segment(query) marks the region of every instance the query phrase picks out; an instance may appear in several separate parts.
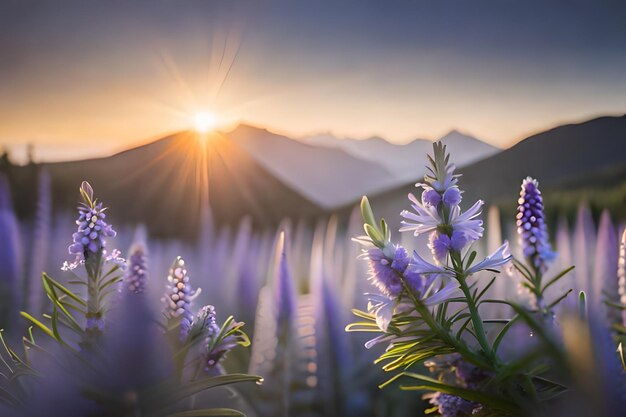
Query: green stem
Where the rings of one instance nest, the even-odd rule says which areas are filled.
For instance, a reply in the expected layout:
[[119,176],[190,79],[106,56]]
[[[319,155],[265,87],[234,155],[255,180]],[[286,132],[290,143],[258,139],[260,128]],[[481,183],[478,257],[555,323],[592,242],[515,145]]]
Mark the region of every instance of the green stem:
[[454,337],[443,327],[435,320],[427,306],[424,305],[415,295],[403,276],[400,273],[400,277],[406,292],[411,299],[417,311],[420,315],[422,319],[431,330],[436,334],[447,344],[452,347],[464,357],[467,361],[485,369],[494,369],[492,364],[486,361],[484,357],[477,355],[461,340]]
[[[85,254],[85,265],[87,273],[87,311],[86,316],[87,320],[92,319],[101,319],[101,303],[99,290],[99,286],[102,270],[102,252],[95,254]],[[96,339],[102,334],[100,330],[87,327],[86,330],[87,344]]]
[[462,272],[456,271],[455,276],[460,285],[461,290],[466,298],[469,312],[471,316],[472,322],[476,335],[477,340],[486,356],[493,360],[494,358],[494,353],[486,337],[482,319],[479,314],[477,306],[472,296],[464,275]]

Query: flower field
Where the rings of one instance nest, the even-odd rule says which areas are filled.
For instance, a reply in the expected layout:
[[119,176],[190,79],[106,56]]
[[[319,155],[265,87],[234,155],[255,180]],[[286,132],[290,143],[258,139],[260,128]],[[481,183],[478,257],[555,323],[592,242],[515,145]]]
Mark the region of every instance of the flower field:
[[626,317],[622,312],[626,296],[624,225],[615,225],[608,212],[603,212],[597,224],[584,204],[571,228],[564,217],[550,225],[545,218],[539,179],[522,178],[516,218],[501,218],[497,207],[485,208],[483,201],[465,202],[462,183],[443,144],[435,144],[429,160],[429,173],[399,212],[404,219],[400,232],[390,229],[365,197],[346,223],[332,217],[316,222],[285,220],[277,230],[257,229],[247,217],[235,228],[216,226],[209,211],[205,212],[197,241],[154,239],[144,225],[115,225],[115,216],[88,183],[77,181],[78,215],[52,208],[50,180],[45,169],[39,172],[35,216],[30,221],[17,221],[6,180],[0,176],[0,287],[2,338],[0,396],[2,415],[229,416],[414,416],[424,412],[445,416],[478,416],[607,415],[624,401],[624,375],[622,349]]

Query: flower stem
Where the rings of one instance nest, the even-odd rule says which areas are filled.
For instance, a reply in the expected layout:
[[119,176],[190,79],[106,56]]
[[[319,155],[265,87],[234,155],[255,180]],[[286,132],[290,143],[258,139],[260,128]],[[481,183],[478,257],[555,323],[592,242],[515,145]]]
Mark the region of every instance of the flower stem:
[[493,360],[494,358],[494,352],[487,339],[485,333],[482,320],[479,313],[478,308],[467,284],[465,275],[461,272],[457,271],[455,276],[466,299],[468,308],[471,318],[477,340],[480,345],[482,350],[487,357]]
[[428,307],[421,302],[415,295],[403,276],[401,274],[400,277],[406,292],[411,299],[417,311],[422,319],[431,330],[440,337],[442,341],[452,347],[471,363],[486,369],[493,369],[493,365],[490,363],[485,361],[484,357],[475,354],[461,339],[457,339],[451,335],[449,331],[442,327],[432,315]]

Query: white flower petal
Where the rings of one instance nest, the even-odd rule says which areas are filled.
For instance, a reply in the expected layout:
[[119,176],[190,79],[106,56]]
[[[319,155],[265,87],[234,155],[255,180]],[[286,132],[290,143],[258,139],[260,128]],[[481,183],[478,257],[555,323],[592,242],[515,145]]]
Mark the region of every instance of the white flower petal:
[[491,269],[495,267],[503,265],[513,259],[509,252],[509,245],[507,241],[493,253],[477,264],[469,268],[466,272],[468,275],[473,274],[479,271],[487,269]]
[[451,282],[445,286],[439,291],[423,300],[424,304],[428,306],[433,306],[439,304],[448,300],[453,297],[459,290],[459,286],[455,282]]

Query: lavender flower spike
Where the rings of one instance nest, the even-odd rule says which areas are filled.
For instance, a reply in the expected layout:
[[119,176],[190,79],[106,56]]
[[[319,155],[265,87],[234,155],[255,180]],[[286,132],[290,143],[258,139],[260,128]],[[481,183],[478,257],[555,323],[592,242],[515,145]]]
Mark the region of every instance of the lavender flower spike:
[[189,279],[183,258],[177,257],[169,271],[168,280],[166,287],[166,292],[162,300],[166,305],[164,314],[169,321],[178,321],[180,325],[180,339],[182,343],[186,340],[192,325],[194,316],[191,310],[191,304],[194,298],[200,294],[201,290],[200,288],[193,290],[189,283]]
[[206,331],[207,332],[204,345],[205,345],[205,353],[206,357],[204,359],[205,369],[209,370],[217,365],[221,357],[212,353],[210,349],[211,343],[219,334],[220,330],[220,326],[217,324],[215,308],[211,305],[205,305],[198,313],[196,319],[197,322],[202,324]]
[[483,202],[479,200],[465,212],[461,212],[460,206],[462,195],[457,184],[459,175],[454,173],[455,169],[454,165],[449,162],[449,155],[446,150],[446,146],[438,142],[433,145],[433,155],[428,157],[431,165],[427,167],[428,173],[424,178],[424,183],[415,184],[422,190],[421,202],[413,194],[409,194],[409,198],[413,211],[403,210],[400,215],[404,218],[400,232],[411,231],[416,236],[430,232],[429,241],[429,246],[436,261],[440,264],[446,264],[448,254],[459,253],[470,243],[481,238],[483,233],[482,220],[477,218],[481,213]]
[[[626,230],[624,230],[621,240],[620,244],[618,264],[618,292],[620,296],[620,300],[622,304],[626,305]],[[622,310],[622,322],[626,327],[626,310]]]
[[552,250],[549,243],[547,229],[544,219],[543,203],[537,180],[529,177],[522,181],[520,196],[518,201],[517,228],[524,255],[535,269],[542,273],[547,270],[549,262],[555,258],[555,254]]
[[147,268],[146,250],[144,246],[140,244],[136,244],[131,249],[128,261],[128,265],[124,281],[124,285],[128,291],[135,294],[139,294],[144,292],[148,275]]
[[73,234],[73,243],[69,247],[69,254],[76,254],[79,260],[86,260],[90,254],[97,254],[105,249],[107,237],[115,237],[116,233],[111,226],[105,222],[106,215],[102,203],[98,203],[93,197],[93,190],[91,186],[88,182],[84,181],[79,188],[84,201],[78,206],[79,216],[76,222],[78,226],[77,232]]

